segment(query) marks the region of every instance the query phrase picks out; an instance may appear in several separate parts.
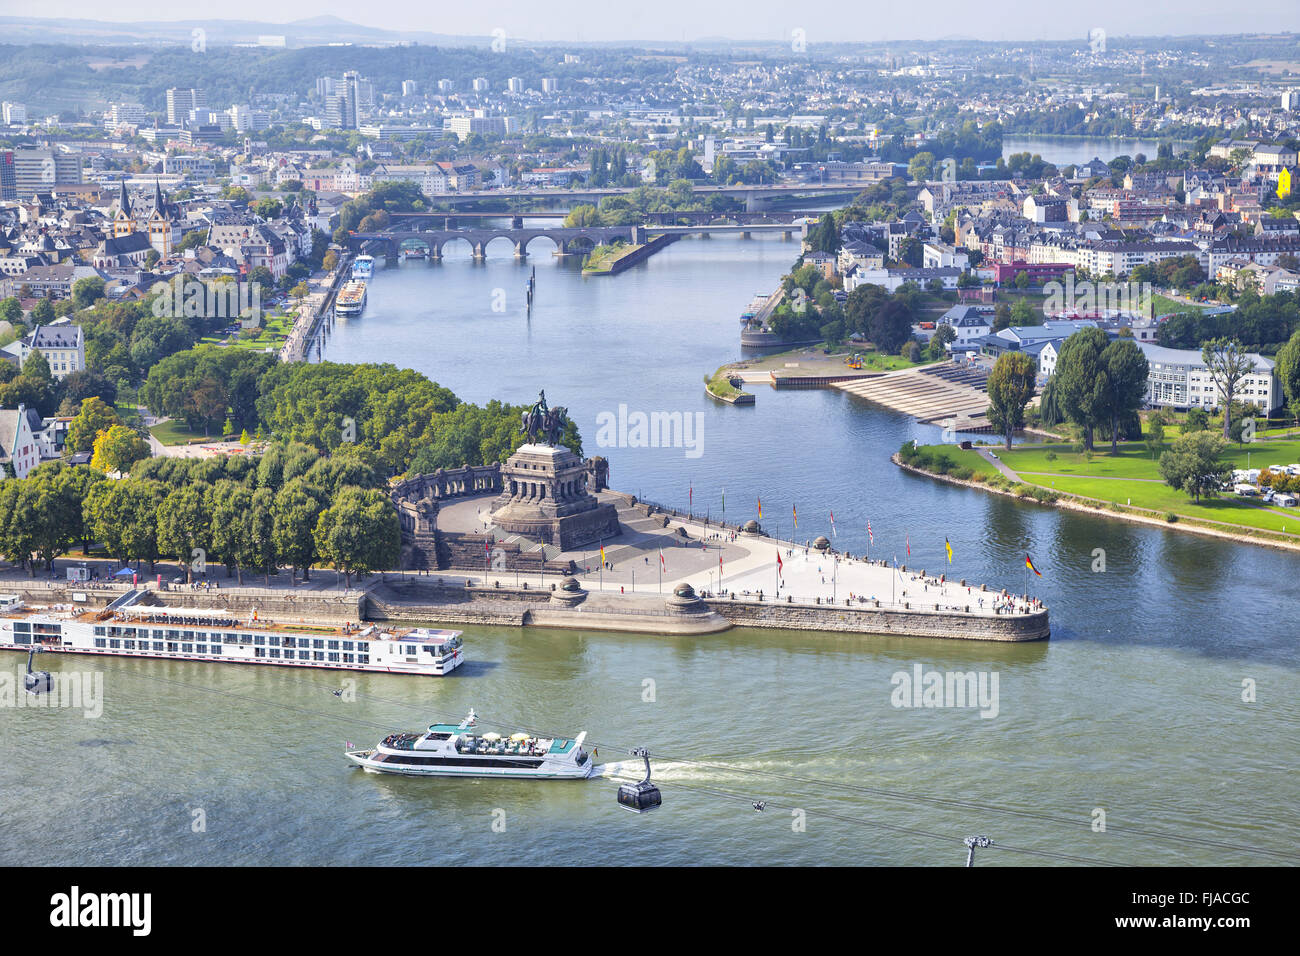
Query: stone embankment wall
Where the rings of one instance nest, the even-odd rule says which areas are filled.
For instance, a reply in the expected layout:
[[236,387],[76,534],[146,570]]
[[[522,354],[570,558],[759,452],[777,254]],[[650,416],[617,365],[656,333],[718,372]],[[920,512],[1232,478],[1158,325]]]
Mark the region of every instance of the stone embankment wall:
[[706,600],[710,608],[737,626],[860,633],[901,636],[992,641],[1032,641],[1048,637],[1050,632],[1048,613],[1044,610],[1029,614],[979,615],[956,612],[806,605],[719,599]]

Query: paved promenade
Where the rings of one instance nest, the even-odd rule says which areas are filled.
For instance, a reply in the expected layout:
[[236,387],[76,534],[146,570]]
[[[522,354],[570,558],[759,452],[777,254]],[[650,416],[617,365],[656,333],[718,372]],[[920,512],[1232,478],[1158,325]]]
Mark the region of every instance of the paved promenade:
[[[602,569],[598,545],[557,555],[559,560],[573,560],[581,570],[577,577],[588,591],[671,594],[676,585],[688,582],[699,594],[734,595],[739,599],[787,600],[808,604],[851,601],[856,604],[879,601],[882,607],[952,610],[989,615],[1010,610],[1023,611],[1027,605],[1020,595],[1003,597],[1001,585],[987,584],[988,590],[981,593],[979,581],[965,586],[946,578],[947,568],[927,568],[924,580],[916,567],[904,571],[881,561],[818,552],[809,546],[730,531],[705,520],[657,513],[647,518],[621,495],[603,493],[600,499],[617,505],[624,534],[604,542],[607,567]],[[490,535],[495,539],[519,540],[492,527],[489,511],[493,495],[458,500],[443,507],[438,519],[443,530]],[[466,569],[467,574],[512,585],[518,579],[548,586],[557,581],[557,575],[517,574],[513,570],[482,574]]]

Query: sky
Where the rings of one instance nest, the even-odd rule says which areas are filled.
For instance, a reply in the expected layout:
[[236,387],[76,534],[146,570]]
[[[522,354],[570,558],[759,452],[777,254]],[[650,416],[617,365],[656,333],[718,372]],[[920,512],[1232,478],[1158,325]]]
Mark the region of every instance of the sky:
[[275,0],[191,0],[184,4],[165,4],[155,0],[117,0],[108,6],[99,0],[0,0],[0,15],[125,21],[158,20],[246,19],[285,22],[328,14],[393,30],[407,27],[452,35],[487,36],[499,27],[510,37],[551,42],[694,40],[711,37],[789,42],[794,30],[803,30],[809,45],[822,41],[884,41],[957,37],[991,40],[1044,40],[1086,38],[1092,28],[1102,28],[1112,37],[1300,31],[1300,4],[1293,0],[1258,0],[1240,5],[1211,0],[1092,0],[1085,4],[1046,3],[1041,0],[916,0],[906,3],[871,0],[826,5],[774,0],[618,0],[598,4],[587,0],[503,0],[488,4],[460,4],[442,0],[388,0],[371,8],[354,0]]

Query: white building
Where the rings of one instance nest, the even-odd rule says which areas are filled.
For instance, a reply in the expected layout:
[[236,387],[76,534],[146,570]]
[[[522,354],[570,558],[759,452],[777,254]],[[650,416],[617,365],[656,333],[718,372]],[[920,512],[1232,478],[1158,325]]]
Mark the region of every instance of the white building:
[[949,244],[934,240],[924,242],[922,267],[930,269],[937,268],[956,268],[964,270],[969,267],[969,256],[965,251],[959,250]]
[[11,469],[15,477],[25,478],[30,471],[40,463],[40,449],[35,434],[43,425],[40,415],[20,404],[17,409],[0,409],[0,480],[7,478]]
[[[1195,406],[1210,409],[1220,407],[1223,402],[1222,394],[1202,359],[1201,351],[1172,349],[1148,343],[1137,343],[1149,361],[1147,400],[1152,406],[1183,409]],[[1282,405],[1281,389],[1273,360],[1251,352],[1248,357],[1254,362],[1254,371],[1242,380],[1234,397],[1237,401],[1257,406],[1264,414]]]
[[40,352],[46,360],[55,379],[60,380],[71,373],[85,368],[84,336],[81,327],[72,323],[65,318],[49,325],[38,326],[26,336],[4,347],[3,351],[15,357],[20,369],[32,352]]

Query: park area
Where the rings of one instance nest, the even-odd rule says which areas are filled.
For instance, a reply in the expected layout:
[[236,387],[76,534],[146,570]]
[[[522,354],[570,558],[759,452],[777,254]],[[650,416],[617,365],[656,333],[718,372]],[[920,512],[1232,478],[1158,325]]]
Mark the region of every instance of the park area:
[[[1008,449],[991,445],[965,449],[949,445],[922,446],[919,450],[932,461],[951,461],[945,473],[993,484],[1011,484],[981,452],[994,454],[1026,487],[1090,499],[1104,506],[1140,509],[1168,518],[1233,526],[1245,534],[1255,530],[1300,536],[1300,508],[1284,508],[1228,492],[1196,502],[1186,493],[1168,486],[1161,475],[1158,458],[1144,443],[1120,443],[1118,454],[1111,456],[1108,446],[1099,446],[1093,453],[1079,452],[1073,444],[1030,444]],[[1227,446],[1222,461],[1232,469],[1259,469],[1273,464],[1286,465],[1300,462],[1300,440],[1259,440]]]
[[256,334],[249,334],[239,330],[237,323],[215,334],[203,337],[200,344],[214,344],[229,347],[261,351],[276,351],[283,347],[289,336],[296,318],[296,312],[282,315],[267,316],[265,328],[252,331]]

